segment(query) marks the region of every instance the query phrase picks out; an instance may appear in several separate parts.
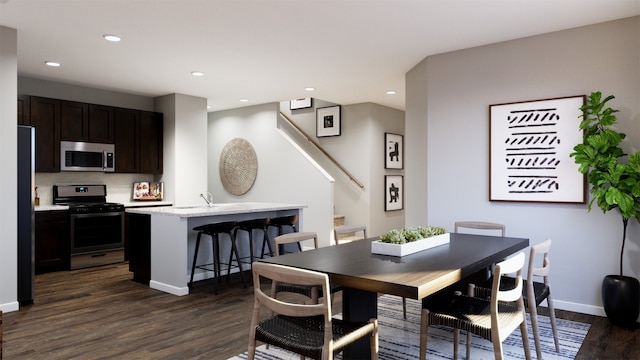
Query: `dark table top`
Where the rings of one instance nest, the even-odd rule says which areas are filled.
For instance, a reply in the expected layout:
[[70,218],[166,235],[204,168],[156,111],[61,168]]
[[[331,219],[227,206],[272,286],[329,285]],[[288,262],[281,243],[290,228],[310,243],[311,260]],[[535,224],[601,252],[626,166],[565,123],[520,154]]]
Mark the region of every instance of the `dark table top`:
[[368,239],[296,253],[260,260],[263,261],[327,273],[332,284],[373,292],[390,294],[415,299],[421,299],[442,289],[529,246],[529,239],[450,233],[450,243],[401,257],[386,256],[371,253],[371,242],[378,239]]

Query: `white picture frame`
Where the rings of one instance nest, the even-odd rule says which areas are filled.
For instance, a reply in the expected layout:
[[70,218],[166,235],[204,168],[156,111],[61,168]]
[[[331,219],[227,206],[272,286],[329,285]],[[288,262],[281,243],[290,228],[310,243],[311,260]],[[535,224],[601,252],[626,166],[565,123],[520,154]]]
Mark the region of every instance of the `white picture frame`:
[[586,203],[586,176],[578,171],[578,166],[570,156],[574,146],[583,142],[583,131],[578,128],[584,114],[579,108],[585,104],[585,95],[568,97],[489,105],[490,119],[490,201],[544,202],[553,203],[573,203],[582,204]]
[[339,105],[329,107],[319,108],[316,111],[316,121],[317,125],[316,130],[316,136],[319,137],[341,136],[341,109],[340,105]]

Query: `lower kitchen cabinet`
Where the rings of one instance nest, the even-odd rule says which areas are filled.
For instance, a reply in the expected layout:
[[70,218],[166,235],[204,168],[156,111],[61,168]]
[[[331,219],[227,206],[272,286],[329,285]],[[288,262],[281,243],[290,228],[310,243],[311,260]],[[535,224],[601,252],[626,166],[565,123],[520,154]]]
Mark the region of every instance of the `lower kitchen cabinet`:
[[151,226],[151,216],[149,215],[126,213],[127,228],[125,238],[126,244],[125,246],[128,250],[129,269],[133,274],[133,280],[144,284],[148,285],[151,278],[151,236],[150,232]]
[[39,274],[70,269],[70,252],[69,215],[68,211],[35,211],[35,273]]

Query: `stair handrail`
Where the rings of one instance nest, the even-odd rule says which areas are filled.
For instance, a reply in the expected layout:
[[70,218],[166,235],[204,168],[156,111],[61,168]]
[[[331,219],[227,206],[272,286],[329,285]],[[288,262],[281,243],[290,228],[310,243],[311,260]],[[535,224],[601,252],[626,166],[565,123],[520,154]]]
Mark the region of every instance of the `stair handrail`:
[[358,180],[343,166],[334,158],[319,144],[309,136],[307,135],[305,131],[296,124],[284,113],[280,111],[280,115],[309,142],[317,148],[321,152],[337,167],[353,182],[357,185],[362,189],[364,189],[364,185]]

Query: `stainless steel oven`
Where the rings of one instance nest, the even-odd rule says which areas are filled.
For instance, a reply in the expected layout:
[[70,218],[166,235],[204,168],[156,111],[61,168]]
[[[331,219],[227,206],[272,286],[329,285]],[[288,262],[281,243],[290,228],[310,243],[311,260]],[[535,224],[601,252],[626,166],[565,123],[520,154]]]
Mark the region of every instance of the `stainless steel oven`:
[[120,262],[124,261],[124,204],[106,202],[106,185],[55,185],[54,190],[54,204],[65,204],[69,206],[70,220],[70,255],[71,269],[76,269]]

